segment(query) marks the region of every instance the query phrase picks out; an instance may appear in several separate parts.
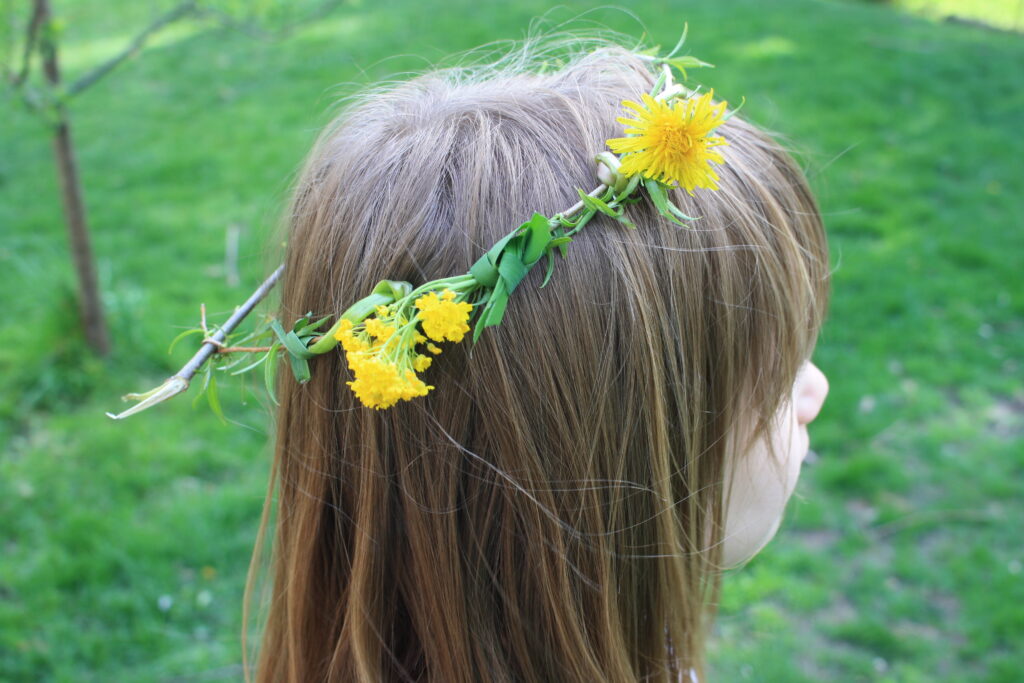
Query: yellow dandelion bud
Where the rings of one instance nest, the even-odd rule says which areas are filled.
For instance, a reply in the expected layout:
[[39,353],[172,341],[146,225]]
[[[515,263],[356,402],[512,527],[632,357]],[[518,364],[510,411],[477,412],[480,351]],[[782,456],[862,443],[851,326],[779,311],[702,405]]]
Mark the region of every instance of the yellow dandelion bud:
[[455,302],[456,295],[453,291],[446,289],[439,298],[436,292],[431,292],[416,299],[415,306],[419,309],[423,329],[427,336],[435,341],[446,341],[459,342],[470,329],[467,322],[473,306],[467,302]]
[[442,352],[441,348],[432,343],[427,343],[426,347],[429,352],[436,355]]
[[415,359],[413,365],[414,369],[418,372],[422,372],[429,368],[432,362],[432,358],[421,354],[418,354]]

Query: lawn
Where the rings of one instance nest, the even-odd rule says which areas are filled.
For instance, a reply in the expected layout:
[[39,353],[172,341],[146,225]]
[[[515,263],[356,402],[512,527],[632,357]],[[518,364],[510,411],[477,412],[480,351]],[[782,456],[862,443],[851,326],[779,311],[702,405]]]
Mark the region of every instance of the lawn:
[[[932,21],[880,4],[813,0],[666,2],[636,0],[625,11],[592,11],[574,25],[595,22],[669,47],[688,20],[692,53],[719,66],[699,76],[731,103],[746,97],[744,115],[784,136],[797,151],[819,196],[831,238],[834,298],[815,359],[831,380],[831,395],[810,434],[818,462],[807,470],[780,536],[760,557],[727,577],[711,652],[713,681],[1017,681],[1024,642],[1024,496],[1024,386],[1024,234],[1023,37],[1018,34]],[[586,12],[588,3],[494,3],[399,1],[349,4],[319,21],[272,40],[201,22],[180,25],[73,103],[75,133],[104,299],[116,349],[105,361],[89,356],[76,330],[73,285],[48,138],[40,122],[12,100],[0,100],[0,302],[6,311],[0,327],[0,680],[237,680],[240,676],[241,597],[266,485],[271,436],[266,401],[229,383],[221,389],[228,425],[184,398],[121,424],[104,418],[122,393],[158,384],[189,356],[185,343],[169,357],[167,341],[197,321],[199,301],[221,320],[277,262],[276,228],[297,166],[339,99],[353,89],[396,73],[423,69],[448,54],[498,39],[520,38],[537,15],[558,23]],[[66,27],[62,40],[66,70],[72,78],[117,51],[164,3],[95,3],[55,0]],[[241,229],[240,285],[225,285],[224,243],[230,225]]]

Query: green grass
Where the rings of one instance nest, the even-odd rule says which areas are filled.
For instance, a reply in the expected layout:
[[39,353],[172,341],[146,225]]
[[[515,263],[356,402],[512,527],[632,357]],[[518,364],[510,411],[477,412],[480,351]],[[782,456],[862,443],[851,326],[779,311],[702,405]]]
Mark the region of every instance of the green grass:
[[[779,539],[747,567],[727,577],[712,655],[714,679],[768,681],[1016,681],[1017,655],[1024,646],[1021,518],[1024,329],[1021,138],[1023,39],[967,26],[934,23],[885,6],[800,0],[772,2],[677,2],[668,21],[664,2],[629,3],[662,45],[671,45],[684,19],[690,22],[692,53],[720,66],[702,77],[730,102],[746,97],[745,115],[793,140],[820,196],[833,251],[835,297],[815,360],[831,378],[832,394],[810,434],[821,461],[806,473]],[[202,25],[183,25],[74,103],[74,129],[109,322],[117,330],[115,355],[104,362],[89,357],[76,333],[71,275],[48,140],[37,120],[5,101],[0,139],[0,256],[4,277],[0,339],[0,679],[6,680],[238,680],[241,591],[263,497],[269,459],[267,410],[256,401],[223,391],[229,426],[184,399],[124,424],[105,420],[120,394],[156,384],[189,354],[185,348],[168,358],[165,346],[178,328],[195,325],[198,302],[226,314],[277,260],[271,237],[294,171],[346,86],[425,66],[448,53],[523,34],[531,19],[549,9],[540,0],[485,5],[459,0],[434,7],[407,1],[351,6],[280,41],[267,41]],[[90,3],[66,1],[65,63],[71,78],[113,53],[150,15],[146,3],[121,3],[102,17]],[[242,225],[242,286],[226,288],[221,267],[225,228]],[[643,27],[622,12],[600,9],[587,18],[638,36]],[[551,19],[568,20],[589,6],[569,1]]]
[[1024,4],[1018,0],[890,0],[897,6],[933,19],[967,22],[974,22],[979,25],[985,25],[1004,30],[1024,32]]

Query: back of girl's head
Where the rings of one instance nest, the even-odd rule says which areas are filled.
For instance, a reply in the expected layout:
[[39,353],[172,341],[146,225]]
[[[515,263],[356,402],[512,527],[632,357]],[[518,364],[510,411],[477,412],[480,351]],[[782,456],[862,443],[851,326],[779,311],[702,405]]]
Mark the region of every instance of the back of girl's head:
[[[677,680],[681,671],[700,667],[710,604],[718,587],[724,470],[732,433],[752,419],[756,432],[766,429],[814,344],[824,311],[828,278],[826,247],[818,212],[801,173],[782,148],[735,116],[718,130],[729,142],[717,192],[674,193],[678,206],[700,219],[680,228],[661,217],[647,199],[626,208],[637,230],[598,215],[574,240],[545,288],[537,267],[512,295],[503,324],[486,330],[477,343],[450,344],[424,375],[432,393],[381,412],[362,407],[344,382],[351,379],[342,354],[319,357],[312,381],[301,386],[282,374],[275,471],[277,491],[272,594],[258,669],[260,680],[594,681]],[[341,311],[383,279],[419,282],[462,273],[501,237],[536,212],[553,216],[597,184],[593,156],[620,132],[621,101],[650,90],[654,78],[645,60],[611,45],[577,58],[555,71],[497,70],[441,72],[373,93],[349,108],[318,142],[299,181],[291,215],[282,318]]]

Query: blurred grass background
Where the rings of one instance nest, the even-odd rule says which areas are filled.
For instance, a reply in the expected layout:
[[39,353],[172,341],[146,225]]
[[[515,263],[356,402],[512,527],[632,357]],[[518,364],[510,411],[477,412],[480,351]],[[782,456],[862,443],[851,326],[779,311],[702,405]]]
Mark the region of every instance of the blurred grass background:
[[[747,567],[727,576],[711,654],[713,681],[1017,681],[1024,642],[1022,390],[1024,157],[1024,41],[1019,33],[935,20],[935,9],[977,8],[960,16],[1020,29],[1020,2],[965,3],[903,4],[778,0],[770,5],[752,0],[673,2],[635,1],[624,11],[593,9],[575,27],[593,22],[670,47],[687,20],[692,53],[719,66],[699,76],[732,103],[747,98],[744,115],[793,141],[820,197],[831,239],[835,296],[815,360],[831,379],[832,393],[810,435],[820,461],[808,470],[778,539]],[[537,15],[557,24],[591,10],[584,2],[479,3],[393,1],[351,4],[281,39],[269,40],[199,22],[176,25],[143,54],[73,102],[73,123],[103,294],[117,349],[107,361],[90,357],[77,331],[70,265],[46,129],[12,99],[0,108],[0,340],[0,680],[237,680],[240,676],[241,594],[269,471],[269,419],[259,397],[221,385],[229,426],[184,399],[120,424],[102,417],[124,392],[155,386],[189,356],[188,343],[168,357],[166,345],[178,330],[195,325],[200,301],[220,320],[268,273],[279,253],[270,240],[294,173],[337,99],[356,87],[399,72],[424,69],[446,55],[497,39],[520,38]],[[114,53],[168,3],[61,1],[63,63],[71,79]],[[224,242],[228,225],[241,226],[241,285],[225,286]]]

